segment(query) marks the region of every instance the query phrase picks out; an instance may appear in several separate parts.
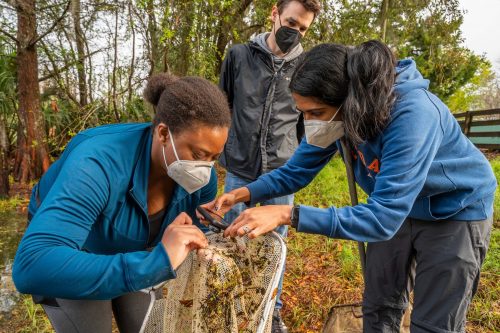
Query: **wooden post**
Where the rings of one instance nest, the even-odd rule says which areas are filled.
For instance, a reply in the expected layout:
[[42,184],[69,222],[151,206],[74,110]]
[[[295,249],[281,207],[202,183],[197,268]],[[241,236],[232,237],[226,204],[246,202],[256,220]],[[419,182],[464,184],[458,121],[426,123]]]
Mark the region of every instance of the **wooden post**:
[[464,133],[468,138],[468,134],[469,135],[473,116],[471,111],[467,111],[466,113],[465,120],[464,129]]

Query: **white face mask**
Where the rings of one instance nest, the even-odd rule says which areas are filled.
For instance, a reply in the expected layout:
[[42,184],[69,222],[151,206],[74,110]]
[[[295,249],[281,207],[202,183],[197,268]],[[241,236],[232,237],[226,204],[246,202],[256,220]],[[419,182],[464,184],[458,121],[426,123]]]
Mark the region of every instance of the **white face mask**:
[[344,135],[344,126],[342,121],[332,121],[340,110],[340,106],[337,111],[334,115],[329,121],[317,120],[305,120],[304,122],[306,139],[308,144],[316,146],[321,148],[325,148],[329,146],[334,142],[339,139]]
[[177,154],[172,135],[169,129],[169,134],[176,160],[169,166],[166,159],[165,152],[165,146],[162,147],[163,157],[167,171],[167,173],[175,182],[181,186],[190,194],[198,190],[207,185],[210,180],[211,174],[211,170],[215,162],[210,162],[190,160],[180,160]]

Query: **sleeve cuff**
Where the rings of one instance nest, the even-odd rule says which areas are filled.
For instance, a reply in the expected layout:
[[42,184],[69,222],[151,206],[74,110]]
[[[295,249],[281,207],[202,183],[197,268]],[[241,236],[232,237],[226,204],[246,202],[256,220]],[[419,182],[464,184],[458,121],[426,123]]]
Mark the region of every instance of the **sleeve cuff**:
[[270,190],[267,184],[267,183],[260,179],[257,179],[257,180],[247,185],[246,186],[250,193],[250,198],[249,205],[255,205],[260,202],[268,199],[270,192]]
[[151,253],[143,251],[134,253],[128,257],[127,264],[127,276],[131,291],[136,291],[153,286],[159,283],[176,277],[176,274],[171,264],[167,253],[160,241]]
[[[176,273],[171,264],[170,259],[167,252],[165,248],[161,242],[159,242],[156,247],[160,253],[164,256],[165,262],[165,266],[163,266],[163,270],[165,278],[159,281],[160,282],[170,279],[172,279],[176,278]],[[155,252],[156,249],[152,251]]]
[[323,208],[318,208],[307,206],[300,205],[299,214],[299,220],[298,224],[297,231],[307,233],[324,235],[328,237],[334,237],[336,229],[338,224],[338,220],[337,216],[335,212],[335,207]]

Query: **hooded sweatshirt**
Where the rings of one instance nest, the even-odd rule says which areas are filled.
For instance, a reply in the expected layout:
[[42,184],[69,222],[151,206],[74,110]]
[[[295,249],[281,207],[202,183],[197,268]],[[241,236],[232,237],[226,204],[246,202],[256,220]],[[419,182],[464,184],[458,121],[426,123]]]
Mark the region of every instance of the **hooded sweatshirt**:
[[[329,237],[371,242],[391,239],[407,217],[429,221],[452,220],[461,221],[482,220],[492,216],[496,180],[489,162],[461,131],[459,124],[444,104],[434,95],[428,91],[429,81],[423,78],[417,69],[414,61],[408,59],[397,62],[395,88],[398,98],[391,112],[391,120],[382,133],[355,148],[353,165],[356,181],[369,196],[367,203],[349,207],[316,208],[302,205],[300,209],[298,231],[325,235]],[[248,186],[252,203],[295,192],[306,186],[328,162],[339,149],[342,154],[339,140],[325,149],[309,145],[304,138],[295,153],[284,166],[260,177]]]

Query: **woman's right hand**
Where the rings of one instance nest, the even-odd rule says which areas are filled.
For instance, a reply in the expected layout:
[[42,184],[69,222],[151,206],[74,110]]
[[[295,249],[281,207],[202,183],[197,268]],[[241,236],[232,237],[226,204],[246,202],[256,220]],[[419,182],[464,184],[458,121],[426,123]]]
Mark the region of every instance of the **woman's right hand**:
[[205,248],[208,246],[208,241],[203,232],[198,227],[193,225],[192,220],[188,214],[183,212],[176,217],[176,218],[166,229],[162,237],[161,242],[169,256],[170,262],[174,270],[184,261],[189,253],[193,250]]

